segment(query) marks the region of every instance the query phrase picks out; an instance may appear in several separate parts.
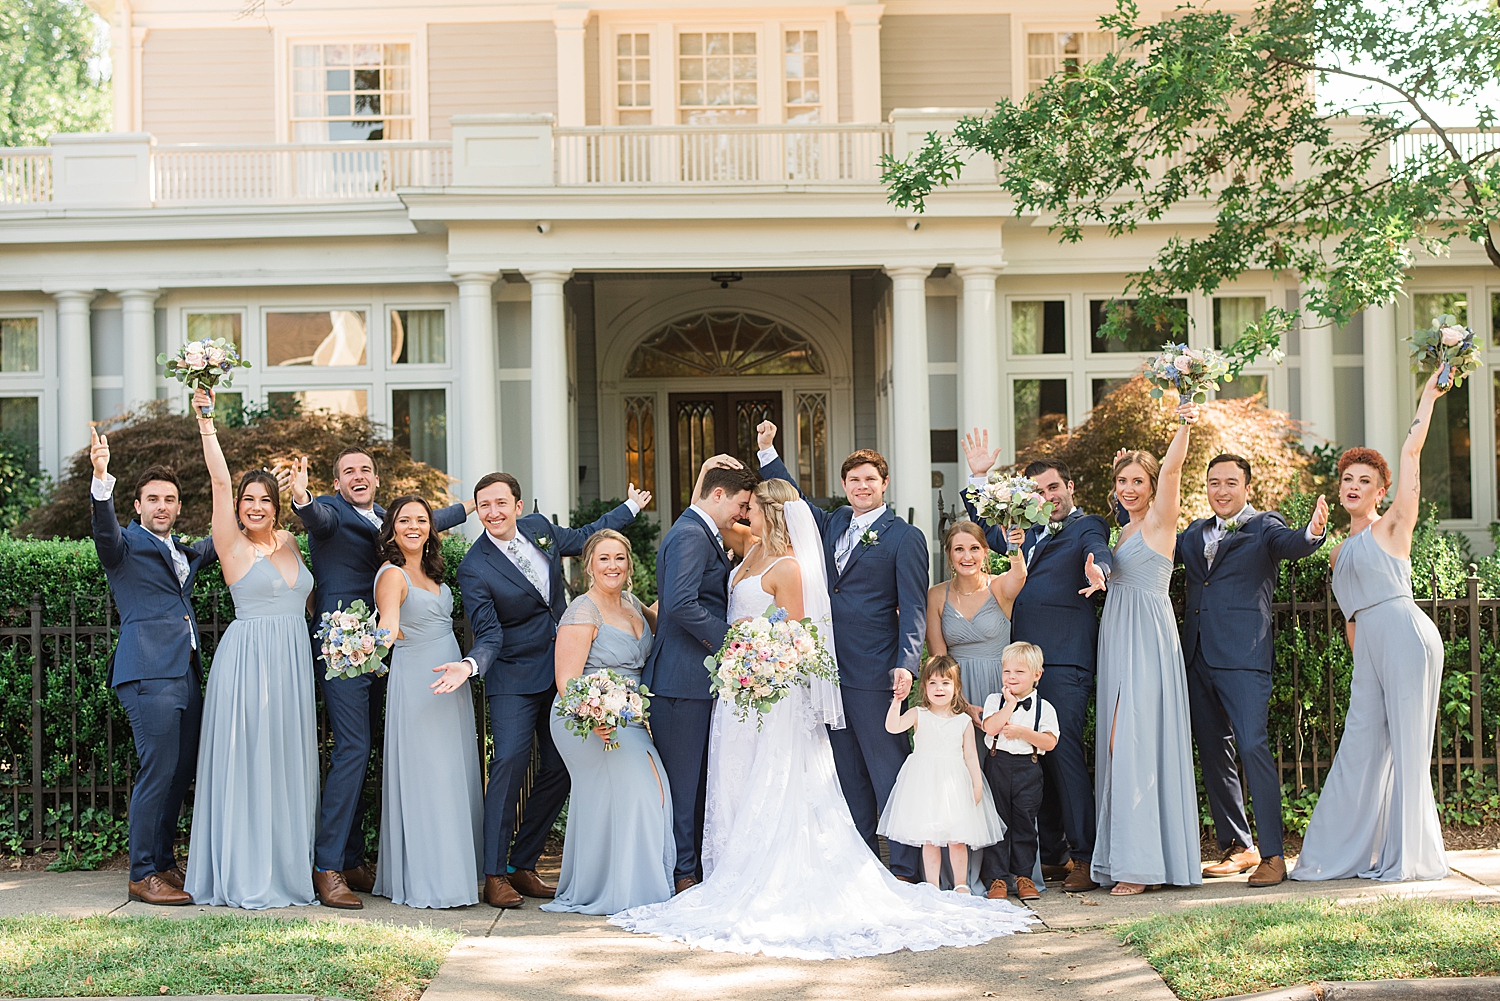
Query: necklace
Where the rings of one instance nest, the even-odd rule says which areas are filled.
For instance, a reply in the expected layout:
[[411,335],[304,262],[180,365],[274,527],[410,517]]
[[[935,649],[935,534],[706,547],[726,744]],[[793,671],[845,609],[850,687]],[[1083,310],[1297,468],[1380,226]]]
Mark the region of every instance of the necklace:
[[981,586],[970,591],[965,591],[955,588],[956,592],[962,597],[967,596],[971,596],[985,590],[988,586],[988,573],[982,574],[986,579]]
[[263,548],[261,544],[247,534],[246,538],[257,551],[263,556],[268,558],[281,548],[281,541],[279,536],[273,536],[273,540],[269,551]]

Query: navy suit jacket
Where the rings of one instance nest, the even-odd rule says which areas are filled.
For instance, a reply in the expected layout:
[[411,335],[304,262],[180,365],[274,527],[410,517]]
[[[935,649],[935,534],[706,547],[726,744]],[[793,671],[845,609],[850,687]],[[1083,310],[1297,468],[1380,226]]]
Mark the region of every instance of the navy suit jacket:
[[727,631],[727,605],[731,563],[724,547],[702,516],[686,510],[667,531],[657,556],[658,612],[656,635],[643,674],[643,681],[653,694],[669,698],[712,699],[705,658],[718,652]]
[[[374,578],[383,561],[376,547],[380,531],[340,494],[318,496],[306,506],[294,509],[308,532],[311,568],[315,583],[315,612],[312,628],[318,628],[323,613],[362,600],[374,610]],[[467,516],[462,502],[433,511],[432,532],[442,532],[462,524]],[[378,505],[373,510],[383,520],[386,510]]]
[[555,525],[539,512],[526,515],[517,522],[517,531],[534,544],[546,537],[548,546],[537,546],[549,555],[549,594],[544,597],[489,537],[482,536],[471,545],[456,573],[475,642],[468,654],[477,667],[476,674],[483,677],[487,695],[537,695],[555,686],[554,651],[557,626],[568,604],[561,558],[580,555],[589,537],[601,529],[624,529],[635,517],[628,504],[621,504],[597,521],[577,529]]
[[1273,649],[1271,638],[1272,598],[1280,560],[1308,557],[1322,545],[1323,538],[1308,542],[1305,529],[1291,529],[1278,512],[1258,512],[1249,516],[1238,530],[1222,537],[1211,569],[1204,555],[1204,529],[1215,522],[1211,517],[1195,521],[1177,538],[1176,561],[1186,569],[1186,600],[1183,623],[1184,657],[1190,664],[1201,641],[1204,660],[1211,668],[1272,671]]
[[[899,667],[918,674],[926,626],[926,595],[930,580],[928,543],[922,531],[896,515],[890,508],[870,527],[877,537],[875,545],[855,544],[842,573],[838,571],[835,553],[838,540],[846,533],[853,518],[852,507],[842,506],[830,514],[813,505],[812,512],[822,534],[834,625],[836,651],[842,686],[858,690],[891,691],[890,670]],[[762,476],[796,483],[779,456],[761,469]]]
[[133,520],[123,531],[117,520],[112,499],[92,501],[92,533],[100,563],[104,569],[120,616],[120,637],[111,661],[108,683],[112,687],[132,681],[183,677],[190,669],[192,649],[197,642],[196,615],[190,601],[197,571],[217,558],[211,536],[189,546],[173,535],[171,543],[188,559],[189,574],[181,585],[167,544]]
[[[1027,580],[1015,600],[1012,616],[1011,640],[1030,642],[1042,648],[1045,663],[1075,666],[1091,672],[1096,670],[1098,635],[1098,599],[1077,593],[1089,585],[1083,568],[1090,553],[1099,567],[1109,568],[1113,561],[1107,523],[1099,516],[1087,515],[1075,508],[1059,532],[1040,542],[1029,563]],[[999,527],[986,527],[986,538],[992,549],[1003,552],[1009,547]],[[1034,526],[1027,534],[1021,550],[1028,553],[1042,534],[1041,526]],[[972,520],[979,521],[971,501],[964,491],[964,504]]]

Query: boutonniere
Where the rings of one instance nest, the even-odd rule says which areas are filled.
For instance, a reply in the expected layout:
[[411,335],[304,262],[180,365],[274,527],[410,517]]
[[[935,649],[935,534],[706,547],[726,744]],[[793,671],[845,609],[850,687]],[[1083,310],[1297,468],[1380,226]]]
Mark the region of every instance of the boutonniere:
[[550,556],[552,551],[553,541],[549,536],[538,536],[534,541],[535,546],[544,553]]
[[1226,533],[1236,533],[1242,526],[1238,519],[1232,519],[1225,522],[1223,528]]
[[871,529],[866,529],[860,537],[859,541],[862,546],[869,547],[877,546],[879,541],[877,532]]

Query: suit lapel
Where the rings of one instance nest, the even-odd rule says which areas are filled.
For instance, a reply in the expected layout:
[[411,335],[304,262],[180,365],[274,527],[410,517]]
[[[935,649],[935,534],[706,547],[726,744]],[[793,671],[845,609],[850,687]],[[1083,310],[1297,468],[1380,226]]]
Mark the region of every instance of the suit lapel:
[[[177,580],[177,569],[167,544],[152,533],[146,530],[137,521],[133,521],[130,527],[136,530],[150,542],[158,552],[165,563],[172,580]],[[179,581],[179,591],[183,583]]]
[[730,564],[729,554],[720,540],[720,536],[715,531],[701,515],[694,512],[684,512],[684,516],[690,516],[700,529],[707,537],[711,546],[717,553],[721,561],[727,568]]
[[552,593],[547,596],[547,602],[550,606],[556,596],[562,580],[561,563],[554,537],[549,535],[549,541],[553,543],[547,548],[542,547],[537,540],[543,536],[533,530],[524,518],[518,526],[518,533],[528,540],[546,557],[549,571],[548,579],[549,589]]
[[[840,577],[847,575],[854,567],[864,553],[869,547],[856,540]],[[885,512],[876,522],[872,523],[866,531],[873,532],[877,535],[877,544],[879,544],[878,536],[896,517],[893,511],[887,506]],[[861,532],[861,537],[866,533]]]
[[1038,559],[1047,551],[1050,542],[1057,536],[1062,534],[1076,521],[1082,517],[1082,512],[1075,507],[1062,521],[1055,533],[1049,533],[1042,531],[1028,559],[1029,565],[1034,568]]
[[1246,533],[1246,528],[1251,520],[1261,513],[1252,510],[1240,523],[1238,529],[1234,532],[1226,532],[1220,539],[1213,563],[1209,566],[1207,576],[1211,576],[1214,570],[1223,565],[1225,556],[1229,549],[1236,545]]
[[[354,522],[360,531],[367,535],[373,540],[377,539],[380,531],[357,509],[340,494],[334,493],[335,502],[341,505],[344,516],[343,520]],[[383,518],[383,514],[380,509],[376,508],[376,513]]]
[[500,572],[525,593],[534,597],[540,602],[550,607],[549,603],[536,587],[499,547],[494,539],[490,537],[484,541],[488,547],[491,560]]

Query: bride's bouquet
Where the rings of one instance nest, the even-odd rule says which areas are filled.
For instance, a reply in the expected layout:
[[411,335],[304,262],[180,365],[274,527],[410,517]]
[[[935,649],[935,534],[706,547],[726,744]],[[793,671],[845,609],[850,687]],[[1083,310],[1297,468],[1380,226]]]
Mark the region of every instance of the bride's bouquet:
[[1414,371],[1423,372],[1438,370],[1438,387],[1446,391],[1460,385],[1466,377],[1481,366],[1480,354],[1474,333],[1471,329],[1460,325],[1455,315],[1445,314],[1434,319],[1429,329],[1415,331],[1410,339]]
[[[633,722],[645,722],[649,715],[650,691],[639,682],[610,669],[604,670],[570,679],[559,698],[555,714],[563,720],[566,730],[586,740],[597,726],[619,728]],[[608,740],[604,742],[606,751],[619,747],[618,740]]]
[[1182,403],[1205,403],[1209,390],[1217,390],[1222,383],[1233,379],[1232,362],[1229,356],[1220,351],[1209,348],[1195,348],[1171,342],[1164,344],[1160,353],[1147,362],[1144,374],[1152,386],[1151,395],[1152,399],[1161,399],[1169,388],[1176,391]]
[[[170,358],[164,353],[158,355],[157,363],[164,366],[167,377],[177,379],[190,389],[201,388],[209,392],[221,382],[227,386],[231,384],[235,368],[250,368],[250,362],[241,358],[233,342],[221,337],[211,339],[207,338],[189,341],[182,345],[176,355]],[[209,410],[201,415],[210,418],[213,412]]]
[[321,650],[326,666],[325,681],[341,677],[348,679],[371,673],[383,676],[389,668],[382,660],[394,642],[390,630],[378,627],[376,616],[362,600],[356,600],[346,609],[340,604],[337,609],[323,613],[315,637],[321,641]]
[[1050,520],[1055,505],[1043,496],[1035,480],[1021,475],[1006,475],[997,470],[990,473],[984,485],[967,488],[966,492],[980,520],[992,526],[1000,527],[1007,535],[1012,528],[1018,527],[1025,531],[1038,524],[1046,525]]
[[762,724],[764,715],[796,686],[806,687],[814,677],[837,685],[838,673],[834,657],[827,649],[811,619],[794,620],[782,609],[772,604],[764,615],[731,625],[719,653],[704,659],[709,672],[711,689],[720,697],[733,700],[737,718],[744,723],[752,711],[758,714],[757,729]]

